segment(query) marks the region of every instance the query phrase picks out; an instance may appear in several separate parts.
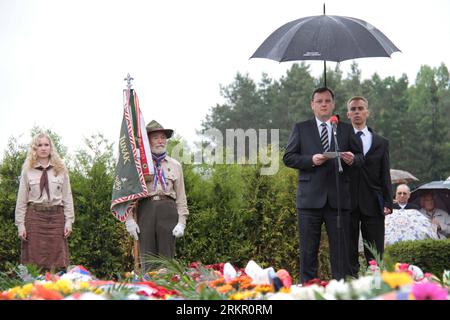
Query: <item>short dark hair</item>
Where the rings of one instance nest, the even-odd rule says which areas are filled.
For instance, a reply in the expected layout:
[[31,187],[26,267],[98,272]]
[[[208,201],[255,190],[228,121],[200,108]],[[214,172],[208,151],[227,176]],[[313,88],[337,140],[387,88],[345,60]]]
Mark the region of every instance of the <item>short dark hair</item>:
[[314,100],[314,96],[316,93],[320,93],[327,92],[327,91],[331,94],[333,101],[335,97],[335,96],[333,91],[329,88],[325,86],[317,88],[313,91],[311,98],[311,102],[312,101]]

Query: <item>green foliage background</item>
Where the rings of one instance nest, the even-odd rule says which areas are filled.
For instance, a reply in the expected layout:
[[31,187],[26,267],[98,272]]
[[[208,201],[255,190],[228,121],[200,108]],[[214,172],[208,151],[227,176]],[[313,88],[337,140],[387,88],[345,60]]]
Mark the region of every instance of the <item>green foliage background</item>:
[[[260,174],[261,165],[205,165],[183,164],[190,215],[184,237],[178,240],[176,257],[186,262],[200,261],[206,263],[229,262],[238,267],[244,267],[251,258],[262,266],[287,269],[297,282],[299,262],[296,207],[297,171],[285,167],[280,161],[278,173],[266,176]],[[391,166],[410,171],[424,182],[445,178],[450,175],[450,125],[450,106],[449,73],[444,64],[437,68],[422,66],[414,85],[409,85],[407,77],[382,79],[376,74],[369,80],[361,80],[356,63],[345,79],[339,69],[327,71],[327,81],[336,93],[336,109],[345,119],[345,102],[350,96],[362,94],[368,97],[371,111],[370,125],[390,140]],[[100,278],[117,278],[124,272],[133,270],[132,242],[123,225],[110,214],[110,203],[115,162],[113,154],[113,145],[100,135],[85,140],[85,148],[70,156],[57,133],[50,132],[58,150],[69,168],[76,218],[69,244],[72,263],[83,265]],[[305,64],[294,64],[287,74],[277,81],[264,76],[258,84],[246,76],[238,73],[234,82],[221,90],[227,103],[213,107],[203,123],[203,129],[216,128],[225,133],[226,128],[280,129],[280,146],[284,146],[293,124],[312,116],[309,104],[311,91],[323,80],[312,78]],[[11,137],[0,164],[0,271],[5,271],[19,263],[20,245],[14,223],[15,203],[21,169],[26,153],[26,147]],[[422,248],[412,244],[395,245],[385,250],[397,261],[414,263],[427,271],[438,273],[450,259],[438,250],[448,251],[448,242],[432,241]],[[328,243],[325,232],[323,232],[319,260],[319,277],[329,280]],[[172,139],[170,145],[171,149],[180,142]],[[37,131],[42,128],[32,128],[30,137]]]
[[429,272],[440,277],[442,276],[444,270],[449,270],[450,256],[450,239],[444,240],[432,240],[410,241],[399,242],[387,247],[385,253],[390,261],[397,262],[401,262],[415,265],[420,267],[425,272]]

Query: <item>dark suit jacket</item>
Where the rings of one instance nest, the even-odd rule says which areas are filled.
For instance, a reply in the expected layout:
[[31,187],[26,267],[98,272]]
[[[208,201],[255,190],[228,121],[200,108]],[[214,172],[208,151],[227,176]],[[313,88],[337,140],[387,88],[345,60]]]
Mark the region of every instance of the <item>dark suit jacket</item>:
[[[413,209],[420,210],[420,207],[415,204],[411,203],[407,203],[404,209]],[[393,204],[393,209],[401,209],[401,208],[398,203],[394,203],[396,204]]]
[[[283,161],[286,166],[300,170],[299,171],[297,197],[297,208],[302,209],[316,209],[324,207],[328,199],[329,203],[332,208],[337,208],[337,195],[335,170],[337,170],[336,159],[330,159],[320,166],[313,166],[312,158],[314,154],[323,153],[324,151],[320,139],[320,137],[315,118],[298,123],[295,124],[288,141],[285,153],[283,157]],[[351,151],[356,155],[352,166],[362,165],[362,149],[360,149],[356,135],[354,134],[352,126],[347,123],[340,122],[337,127],[337,138],[339,147],[341,151]],[[339,175],[340,201],[342,209],[350,209],[350,186],[349,167],[342,160],[343,173]],[[335,143],[333,137],[331,140],[330,150],[334,150]]]
[[[369,129],[373,136],[372,145],[364,157],[364,165],[358,168],[354,167],[351,171],[351,192],[352,210],[359,208],[362,214],[371,216],[384,215],[383,211],[383,207],[389,207],[392,211],[393,199],[392,188],[390,174],[389,151],[389,141],[383,137],[377,134],[370,128]],[[362,143],[359,139],[358,141],[362,149]]]

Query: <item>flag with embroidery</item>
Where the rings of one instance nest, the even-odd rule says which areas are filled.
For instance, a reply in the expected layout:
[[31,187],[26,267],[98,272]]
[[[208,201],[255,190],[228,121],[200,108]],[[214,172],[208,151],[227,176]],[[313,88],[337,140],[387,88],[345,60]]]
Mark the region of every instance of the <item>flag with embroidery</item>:
[[119,220],[123,222],[132,211],[137,204],[137,200],[148,195],[146,183],[146,177],[154,174],[151,153],[143,115],[140,109],[137,96],[133,89],[124,89],[124,110],[119,141],[119,154],[116,166],[112,193],[111,208],[112,214]]

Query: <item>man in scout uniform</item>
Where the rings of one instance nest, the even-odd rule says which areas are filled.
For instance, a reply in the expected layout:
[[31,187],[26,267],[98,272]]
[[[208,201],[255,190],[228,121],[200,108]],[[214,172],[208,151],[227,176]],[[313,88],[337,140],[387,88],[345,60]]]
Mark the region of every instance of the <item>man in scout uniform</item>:
[[173,258],[175,253],[175,239],[184,235],[188,211],[182,167],[180,163],[174,159],[168,156],[166,151],[167,139],[171,138],[173,134],[173,129],[165,129],[153,119],[146,127],[151,150],[154,168],[154,174],[147,184],[149,196],[139,201],[137,212],[137,223],[133,218],[130,214],[125,221],[127,231],[139,242],[139,250],[143,269],[146,270],[145,263],[145,256],[149,254]]

